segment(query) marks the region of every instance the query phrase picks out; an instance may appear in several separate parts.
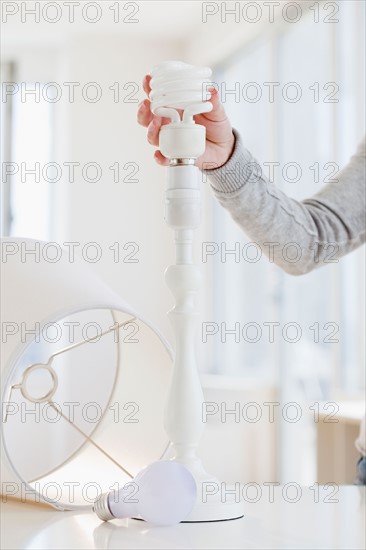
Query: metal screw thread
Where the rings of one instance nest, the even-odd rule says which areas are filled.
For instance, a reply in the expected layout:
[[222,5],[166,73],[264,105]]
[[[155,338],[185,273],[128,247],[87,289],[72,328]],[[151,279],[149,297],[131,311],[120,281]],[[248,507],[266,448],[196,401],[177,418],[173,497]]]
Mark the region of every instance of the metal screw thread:
[[169,160],[169,165],[172,166],[192,165],[195,165],[195,160],[197,159],[191,158],[172,158],[170,159]]
[[93,510],[101,520],[106,521],[108,521],[115,518],[114,517],[109,508],[108,501],[109,493],[103,493],[96,499],[93,506]]

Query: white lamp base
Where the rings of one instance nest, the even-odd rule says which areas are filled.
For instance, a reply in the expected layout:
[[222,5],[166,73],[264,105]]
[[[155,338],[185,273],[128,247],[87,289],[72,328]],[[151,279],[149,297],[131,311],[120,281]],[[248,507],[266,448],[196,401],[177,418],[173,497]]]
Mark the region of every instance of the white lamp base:
[[[244,515],[244,503],[227,500],[226,502],[221,502],[220,496],[212,497],[212,499],[205,503],[201,502],[197,502],[193,509],[186,519],[180,523],[192,523],[215,522],[234,520],[242,518]],[[143,521],[141,517],[134,517],[134,519]]]
[[240,499],[241,493],[238,489],[238,484],[226,484],[226,482],[221,482],[215,477],[206,472],[199,457],[191,459],[170,459],[178,462],[184,465],[191,473],[195,480],[197,488],[197,495],[196,502],[193,509],[183,523],[202,522],[211,522],[232,520],[240,518],[244,516],[244,502]]
[[[202,492],[198,491],[198,499],[192,511],[183,523],[202,522],[214,522],[232,520],[238,519],[244,517],[244,502],[235,502],[235,495],[227,495],[225,502],[220,494],[208,496],[206,503],[199,499]],[[228,485],[227,490],[231,489]]]

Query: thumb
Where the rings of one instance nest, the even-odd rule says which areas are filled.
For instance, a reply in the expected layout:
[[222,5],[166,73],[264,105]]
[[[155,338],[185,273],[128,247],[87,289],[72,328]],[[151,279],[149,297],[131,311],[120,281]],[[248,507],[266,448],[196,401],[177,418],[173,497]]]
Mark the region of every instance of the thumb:
[[212,87],[207,90],[211,93],[210,103],[211,102],[214,108],[209,112],[201,115],[208,120],[215,122],[219,122],[226,119],[226,114],[223,106],[220,100],[219,93],[216,88]]

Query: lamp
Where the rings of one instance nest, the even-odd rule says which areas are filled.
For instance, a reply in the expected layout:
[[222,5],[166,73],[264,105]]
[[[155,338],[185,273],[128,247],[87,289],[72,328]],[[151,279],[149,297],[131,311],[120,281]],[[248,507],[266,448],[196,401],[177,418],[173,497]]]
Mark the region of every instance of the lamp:
[[[167,284],[175,299],[175,305],[169,314],[175,334],[175,353],[171,385],[165,417],[165,427],[170,440],[173,459],[187,467],[194,477],[198,488],[198,500],[186,521],[215,521],[238,518],[243,515],[242,503],[236,501],[233,492],[229,497],[229,490],[215,478],[206,472],[197,454],[197,449],[203,430],[203,395],[198,373],[195,354],[195,342],[197,314],[195,300],[201,284],[201,274],[199,268],[193,264],[192,246],[194,231],[200,224],[201,203],[199,181],[199,172],[195,160],[205,152],[206,127],[195,123],[194,116],[212,110],[212,102],[205,101],[204,92],[211,74],[210,68],[192,66],[178,61],[168,61],[154,67],[151,73],[151,109],[156,115],[169,118],[172,123],[161,126],[159,137],[159,147],[163,155],[169,159],[167,183],[165,197],[165,221],[174,231],[176,250],[176,264],[167,268],[165,275]],[[210,499],[206,497],[210,487]]]
[[[194,480],[196,503],[184,521],[216,521],[239,518],[243,515],[242,505],[228,487],[221,493],[222,484],[205,470],[197,454],[197,449],[203,430],[203,398],[194,351],[197,315],[195,299],[201,283],[200,270],[193,263],[192,244],[194,231],[200,223],[200,202],[199,173],[195,161],[205,150],[205,128],[194,121],[194,115],[210,111],[212,104],[202,100],[202,84],[211,74],[210,69],[192,67],[179,62],[168,62],[153,68],[151,84],[152,111],[172,120],[160,130],[160,149],[169,160],[165,220],[175,233],[176,263],[166,270],[166,281],[175,298],[175,305],[169,314],[176,337],[174,363],[169,392],[167,382],[172,355],[167,344],[157,330],[103,283],[77,258],[71,260],[65,249],[56,250],[56,259],[47,253],[56,243],[7,238],[2,241],[2,348],[1,352],[3,417],[1,432],[2,458],[2,493],[43,500],[60,509],[90,510],[95,506],[106,510],[105,498],[98,500],[100,493],[112,491],[116,481],[128,480],[147,463],[166,457],[188,469],[187,486]],[[207,502],[202,498],[208,486],[215,489]],[[91,337],[85,327],[98,329]],[[163,424],[171,444],[167,445]]]
[[47,242],[9,237],[1,240],[1,390],[2,412],[1,435],[1,474],[3,499],[12,495],[23,500],[45,501],[62,510],[91,510],[95,499],[101,492],[113,489],[117,479],[121,487],[146,465],[163,455],[168,443],[163,428],[163,413],[171,368],[171,352],[167,343],[157,330],[99,279],[82,259],[71,258],[68,250]]

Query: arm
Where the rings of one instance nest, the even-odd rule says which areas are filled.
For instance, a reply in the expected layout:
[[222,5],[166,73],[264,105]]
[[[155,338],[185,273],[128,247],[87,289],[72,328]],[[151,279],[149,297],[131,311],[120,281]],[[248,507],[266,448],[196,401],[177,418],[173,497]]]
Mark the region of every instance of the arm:
[[[360,147],[357,153],[339,176],[338,182],[329,184],[312,198],[299,202],[288,197],[262,176],[258,176],[258,164],[244,147],[239,135],[232,127],[219,98],[217,91],[213,88],[211,92],[212,112],[194,116],[196,123],[206,126],[206,152],[195,163],[209,177],[214,193],[221,205],[229,211],[233,218],[251,239],[259,245],[276,264],[289,273],[296,274],[305,273],[324,263],[334,260],[351,251],[365,241],[365,143]],[[147,128],[147,140],[153,145],[158,146],[160,127],[169,121],[156,116],[151,112],[149,99],[145,99],[139,106],[137,114],[138,123]],[[157,149],[154,156],[156,161],[162,165],[168,165],[168,160]],[[150,75],[144,78],[143,86],[146,93],[150,94]],[[299,256],[298,261],[290,261],[285,257],[291,258]],[[218,167],[212,170],[206,169],[213,166]],[[286,247],[291,242],[297,244]]]
[[202,173],[207,174],[214,193],[220,204],[229,211],[232,217],[249,237],[280,267],[287,272],[296,275],[306,273],[317,267],[331,258],[334,260],[355,249],[364,242],[366,233],[365,222],[366,211],[365,202],[365,140],[361,143],[356,154],[338,176],[338,181],[327,185],[313,197],[299,202],[289,197],[268,181],[261,173],[259,165],[248,151],[244,148],[240,135],[234,130],[236,139],[233,153],[224,165],[215,169],[204,169]]

